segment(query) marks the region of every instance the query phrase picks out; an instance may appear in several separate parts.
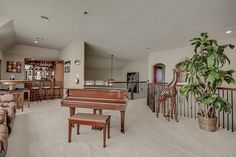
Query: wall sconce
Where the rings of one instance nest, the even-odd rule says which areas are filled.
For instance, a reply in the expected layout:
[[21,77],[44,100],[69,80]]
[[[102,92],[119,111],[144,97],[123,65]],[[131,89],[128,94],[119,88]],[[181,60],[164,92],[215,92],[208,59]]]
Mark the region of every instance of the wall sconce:
[[80,65],[80,60],[76,59],[78,60],[76,60],[73,62],[77,65]]
[[78,86],[79,82],[79,74],[76,74],[76,78],[75,82]]

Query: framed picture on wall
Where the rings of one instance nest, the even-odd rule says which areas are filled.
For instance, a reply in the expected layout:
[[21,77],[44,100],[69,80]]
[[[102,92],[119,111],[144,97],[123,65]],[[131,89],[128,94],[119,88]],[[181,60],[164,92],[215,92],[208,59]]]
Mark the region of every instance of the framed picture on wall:
[[6,72],[15,73],[21,73],[21,62],[13,61],[7,61],[6,64]]
[[128,72],[127,75],[127,86],[128,92],[129,92],[133,91],[133,93],[139,93],[139,84],[137,83],[139,80],[139,73],[137,72]]
[[65,61],[64,68],[64,72],[66,73],[70,73],[71,71],[71,61]]

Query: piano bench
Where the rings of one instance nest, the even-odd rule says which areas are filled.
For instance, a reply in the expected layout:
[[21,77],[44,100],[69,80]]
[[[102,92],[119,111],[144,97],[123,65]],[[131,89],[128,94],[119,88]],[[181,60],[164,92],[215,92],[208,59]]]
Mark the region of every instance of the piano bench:
[[72,142],[71,141],[71,137],[72,127],[74,124],[77,124],[77,135],[79,135],[79,129],[80,125],[88,125],[94,127],[102,127],[103,129],[103,145],[104,149],[106,146],[106,129],[108,126],[108,138],[110,138],[110,117],[112,116],[108,115],[91,114],[87,113],[78,113],[68,118],[69,125],[68,126],[68,143]]

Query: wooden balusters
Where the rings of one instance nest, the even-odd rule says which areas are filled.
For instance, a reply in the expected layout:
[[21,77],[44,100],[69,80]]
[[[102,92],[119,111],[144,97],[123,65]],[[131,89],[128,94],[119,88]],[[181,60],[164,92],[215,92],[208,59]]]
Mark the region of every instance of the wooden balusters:
[[[217,90],[218,95],[224,98],[231,104],[231,112],[227,113],[223,112],[224,111],[218,112],[217,111],[218,116],[217,117],[218,123],[217,121],[218,127],[224,128],[233,132],[235,131],[234,123],[236,119],[234,115],[235,109],[234,99],[236,98],[236,88],[232,88],[220,87]],[[198,105],[196,101],[192,95],[189,97],[189,101],[188,102],[184,100],[181,96],[179,92],[180,87],[182,86],[177,84],[177,92],[178,90],[177,97],[177,114],[184,117],[193,118],[197,119]],[[152,105],[153,101],[151,100],[158,100],[159,95],[158,90],[160,90],[166,86],[168,84],[158,83],[149,83],[147,87],[148,87],[147,91],[148,91],[147,105],[153,110],[154,107],[155,109],[155,103],[153,104]],[[155,87],[155,90],[153,90],[153,87]]]

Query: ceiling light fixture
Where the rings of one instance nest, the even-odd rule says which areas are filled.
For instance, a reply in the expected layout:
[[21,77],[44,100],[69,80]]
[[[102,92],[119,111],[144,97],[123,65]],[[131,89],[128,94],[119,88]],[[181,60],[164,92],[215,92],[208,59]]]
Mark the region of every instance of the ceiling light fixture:
[[83,14],[86,15],[89,13],[86,11],[84,11]]
[[228,34],[233,33],[231,32],[233,31],[229,30],[225,32]]
[[39,42],[36,40],[33,42],[36,44]]

